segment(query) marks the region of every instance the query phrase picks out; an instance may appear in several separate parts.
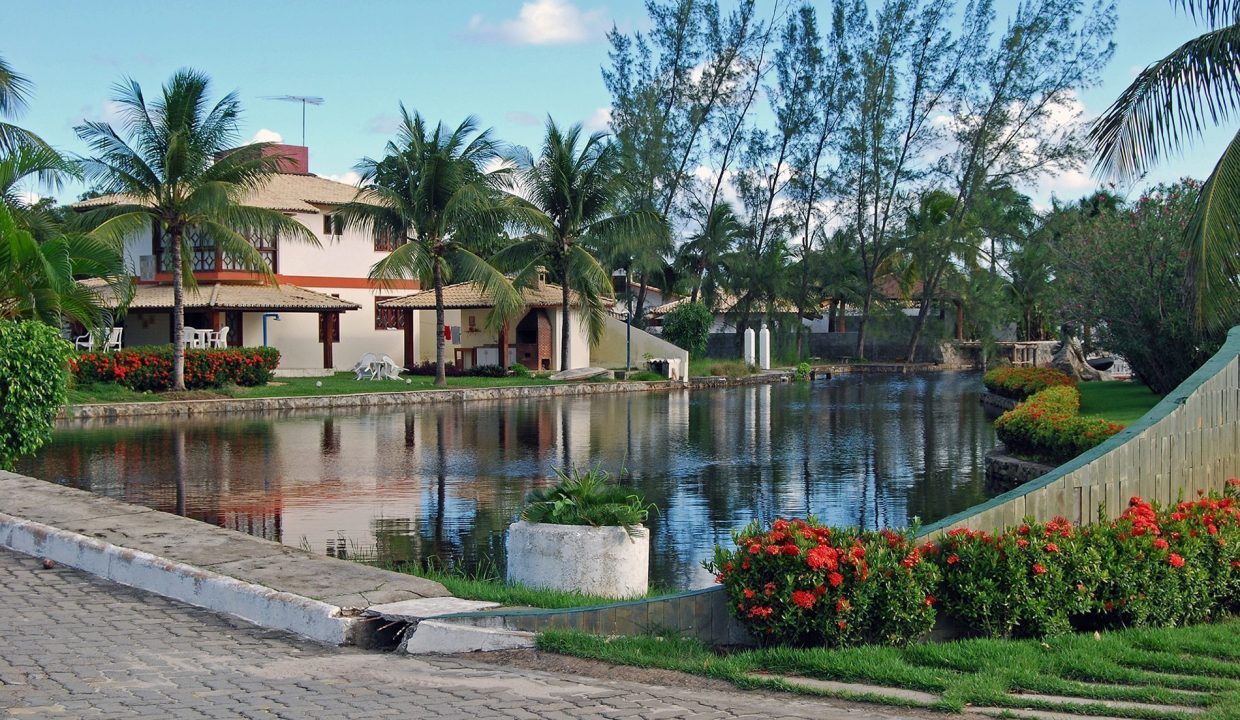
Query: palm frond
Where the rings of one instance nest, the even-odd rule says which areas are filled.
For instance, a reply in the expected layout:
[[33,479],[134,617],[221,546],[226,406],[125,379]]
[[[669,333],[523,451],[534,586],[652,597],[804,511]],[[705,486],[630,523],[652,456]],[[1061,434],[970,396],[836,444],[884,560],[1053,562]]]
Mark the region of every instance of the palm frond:
[[1090,130],[1090,138],[1098,153],[1098,167],[1102,172],[1125,179],[1137,176],[1166,155],[1175,153],[1201,135],[1206,126],[1230,121],[1240,106],[1240,56],[1240,25],[1232,25],[1208,32],[1182,45],[1166,57],[1143,70]]
[[451,270],[452,277],[455,282],[471,282],[477,284],[485,296],[491,300],[494,306],[486,322],[488,329],[499,329],[504,323],[518,319],[526,309],[521,293],[515,289],[511,280],[484,259],[461,247],[456,247],[449,252],[445,259]]
[[1188,13],[1194,19],[1205,22],[1210,28],[1216,28],[1226,25],[1233,25],[1240,22],[1240,0],[1172,0],[1173,6]]
[[1233,138],[1201,190],[1195,212],[1186,229],[1189,246],[1188,280],[1195,318],[1200,326],[1208,330],[1225,329],[1240,321],[1240,132]]

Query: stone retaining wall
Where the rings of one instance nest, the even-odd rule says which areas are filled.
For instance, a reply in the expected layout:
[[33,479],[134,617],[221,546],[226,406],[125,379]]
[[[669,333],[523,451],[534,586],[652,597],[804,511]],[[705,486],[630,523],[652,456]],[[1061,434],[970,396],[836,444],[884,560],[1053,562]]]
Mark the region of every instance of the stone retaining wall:
[[980,397],[980,402],[987,411],[997,415],[1015,408],[1019,404],[1019,401],[992,393],[988,391],[983,391]]
[[213,413],[255,413],[280,411],[392,406],[565,396],[582,396],[628,392],[660,392],[691,388],[698,389],[787,382],[792,374],[787,372],[771,372],[740,378],[711,377],[694,378],[687,382],[586,382],[570,384],[382,392],[319,396],[158,401],[135,403],[86,404],[65,407],[57,418],[61,420],[109,419],[150,416],[188,416]]
[[1054,466],[1025,460],[1006,454],[1006,448],[999,442],[984,458],[985,486],[988,493],[1001,494],[1040,477],[1054,470]]

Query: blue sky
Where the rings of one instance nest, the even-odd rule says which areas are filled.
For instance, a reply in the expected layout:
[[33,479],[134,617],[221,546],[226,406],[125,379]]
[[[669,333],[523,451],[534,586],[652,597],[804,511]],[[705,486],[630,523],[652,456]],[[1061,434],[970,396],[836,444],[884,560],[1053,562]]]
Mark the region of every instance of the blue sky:
[[[471,0],[467,2],[403,1],[352,3],[318,1],[165,3],[113,0],[109,3],[49,2],[24,5],[19,32],[8,32],[2,56],[37,85],[30,111],[19,121],[64,151],[86,152],[71,128],[84,118],[109,119],[111,86],[125,76],[134,77],[150,94],[178,67],[193,66],[211,74],[218,93],[237,89],[244,104],[243,140],[255,136],[301,143],[301,111],[298,105],[261,99],[268,95],[319,95],[327,104],[308,110],[307,135],[313,173],[344,179],[360,156],[378,154],[392,132],[399,100],[430,118],[456,123],[472,112],[506,141],[536,147],[548,113],[561,123],[580,122],[603,129],[609,97],[599,75],[609,49],[603,35],[613,22],[625,30],[647,25],[640,0]],[[1121,0],[1116,56],[1105,72],[1103,84],[1081,94],[1086,114],[1100,113],[1141,68],[1200,31],[1191,20],[1172,11],[1169,0]],[[1230,134],[1225,129],[1214,131],[1182,157],[1165,163],[1149,179],[1155,181],[1208,174]],[[1071,200],[1097,184],[1084,174],[1061,177],[1030,190],[1042,205],[1052,192]],[[76,185],[59,194],[69,200],[82,189]],[[1001,16],[1016,0],[998,0]]]

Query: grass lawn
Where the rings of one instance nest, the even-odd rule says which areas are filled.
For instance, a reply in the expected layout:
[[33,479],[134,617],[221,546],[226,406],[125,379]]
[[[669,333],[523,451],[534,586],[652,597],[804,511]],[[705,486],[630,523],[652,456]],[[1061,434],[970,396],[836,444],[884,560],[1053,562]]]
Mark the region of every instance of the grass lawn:
[[[1240,620],[1223,623],[1170,629],[1113,631],[1100,636],[1077,634],[1037,641],[974,640],[919,644],[904,648],[875,646],[837,650],[776,648],[719,653],[693,639],[653,636],[606,638],[570,631],[546,631],[536,640],[541,650],[625,665],[681,671],[726,680],[744,688],[766,687],[957,712],[972,706],[1048,709],[1076,714],[1159,719],[1194,717],[1209,720],[1240,717]],[[897,697],[795,685],[795,677],[925,691],[940,699],[925,703]],[[1103,706],[1098,700],[1123,701],[1194,708],[1203,712],[1193,715],[1173,707],[1161,708]],[[1027,693],[1072,698],[1061,702],[1028,697]]]
[[755,366],[747,364],[740,360],[725,360],[706,358],[689,359],[689,377],[711,376],[734,377],[742,377],[752,375],[759,372]]
[[[210,390],[189,391],[182,393],[140,393],[113,383],[99,383],[69,388],[69,401],[70,405],[99,403],[145,402],[190,399],[286,397],[352,394],[357,393],[418,391],[435,389],[432,376],[406,376],[400,381],[355,380],[352,372],[338,372],[331,376],[313,377],[278,378],[265,386],[251,387],[228,386]],[[533,377],[490,378],[486,377],[448,377],[447,389],[564,384],[559,381]]]
[[[595,606],[619,602],[619,599],[588,595],[578,592],[543,589],[503,581],[494,570],[468,574],[453,570],[417,567],[402,563],[368,562],[376,567],[414,575],[438,582],[444,586],[453,596],[464,599],[494,602],[510,607],[525,607],[549,609],[563,609]],[[645,597],[654,597],[668,593],[652,587]]]
[[1135,381],[1117,382],[1085,382],[1078,385],[1081,396],[1080,415],[1101,416],[1112,422],[1128,425],[1140,418],[1160,400],[1161,396],[1155,394],[1144,385]]

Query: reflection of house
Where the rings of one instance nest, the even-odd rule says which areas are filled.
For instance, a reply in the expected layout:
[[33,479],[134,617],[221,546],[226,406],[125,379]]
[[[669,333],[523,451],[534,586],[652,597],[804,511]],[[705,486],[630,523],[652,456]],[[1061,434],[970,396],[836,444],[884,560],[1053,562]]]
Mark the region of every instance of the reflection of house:
[[[228,345],[257,346],[264,340],[281,351],[281,371],[303,371],[349,365],[365,351],[399,356],[402,345],[400,330],[375,305],[384,297],[367,276],[372,265],[396,247],[396,243],[355,230],[341,230],[331,217],[335,208],[354,199],[358,188],[310,174],[306,147],[279,145],[272,149],[289,157],[285,170],[248,195],[246,205],[280,211],[309,228],[322,246],[280,241],[273,237],[248,238],[274,271],[278,285],[265,284],[260,276],[246,270],[219,251],[208,236],[196,232],[192,237],[193,252],[188,260],[199,288],[186,290],[186,326],[216,330],[228,326]],[[169,256],[158,232],[154,230],[132,238],[125,247],[126,262],[137,279],[136,295],[124,323],[125,346],[170,343],[172,301]],[[78,203],[75,208],[83,211],[125,202],[122,196],[105,196]],[[394,286],[407,291],[420,287],[415,281],[397,281]],[[279,314],[278,321],[264,315]]]
[[[591,347],[578,295],[571,291],[568,318],[562,311],[562,286],[547,282],[541,272],[532,286],[520,290],[525,306],[524,314],[515,322],[510,321],[497,328],[491,323],[494,301],[475,283],[459,283],[443,288],[445,312],[445,357],[461,369],[490,365],[510,366],[518,363],[536,371],[560,369],[563,322],[568,322],[568,343],[570,367],[623,367],[625,354],[626,329],[623,323],[610,316],[605,318],[603,335],[598,345]],[[435,294],[432,289],[382,301],[379,309],[399,314],[399,324],[404,330],[403,356],[406,367],[435,359]],[[687,365],[687,353],[676,347],[639,329],[632,328],[633,359],[638,362],[645,353],[661,358],[682,358]]]

